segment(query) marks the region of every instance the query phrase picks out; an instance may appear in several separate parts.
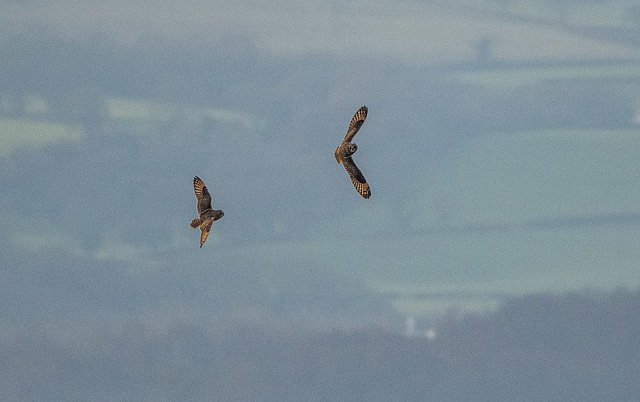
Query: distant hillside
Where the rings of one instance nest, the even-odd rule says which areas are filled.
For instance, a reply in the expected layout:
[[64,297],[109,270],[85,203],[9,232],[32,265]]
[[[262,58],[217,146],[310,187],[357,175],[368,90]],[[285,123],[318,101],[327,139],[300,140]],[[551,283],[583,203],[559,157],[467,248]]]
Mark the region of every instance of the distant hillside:
[[[61,283],[83,283],[86,267],[104,267],[105,276],[89,287],[120,281],[104,310],[116,313],[135,308],[158,309],[165,299],[179,301],[182,290],[170,290],[177,281],[185,290],[202,283],[213,288],[184,303],[221,306],[214,316],[286,317],[313,311],[312,318],[332,316],[341,323],[360,315],[373,321],[396,314],[441,312],[456,304],[480,310],[506,294],[637,284],[638,243],[636,111],[640,105],[640,72],[627,48],[603,44],[591,54],[593,39],[574,40],[551,29],[453,14],[451,29],[462,25],[491,26],[518,43],[518,51],[507,56],[465,53],[482,32],[463,29],[443,43],[431,36],[419,58],[441,45],[457,55],[418,63],[402,58],[346,56],[329,50],[271,54],[253,37],[237,36],[208,47],[196,41],[187,46],[160,39],[142,50],[97,35],[71,40],[45,29],[13,34],[0,44],[0,54],[16,62],[0,72],[0,130],[0,174],[2,217],[8,223],[1,233],[14,269],[9,274],[17,292],[38,306],[46,304],[40,295],[52,291],[41,274],[52,271]],[[331,156],[355,110],[365,103],[371,112],[356,141],[360,147],[355,159],[373,188],[370,203],[358,199],[346,174]],[[225,219],[216,223],[203,253],[194,252],[198,234],[187,225],[196,213],[191,181],[196,174],[204,179]],[[571,57],[549,58],[526,53],[528,39],[540,43],[551,36],[578,49]],[[425,23],[393,26],[389,39],[420,29],[419,40],[437,27]],[[39,260],[49,254],[59,255],[53,267]],[[408,5],[393,16],[415,18]],[[11,303],[16,318],[26,303]],[[65,314],[76,299],[63,300]],[[433,18],[451,15],[441,7]],[[173,275],[186,269],[182,283]],[[73,296],[85,301],[89,294],[81,292]],[[375,9],[366,19],[375,23]],[[416,18],[426,11],[417,5]],[[216,314],[229,308],[237,313]]]

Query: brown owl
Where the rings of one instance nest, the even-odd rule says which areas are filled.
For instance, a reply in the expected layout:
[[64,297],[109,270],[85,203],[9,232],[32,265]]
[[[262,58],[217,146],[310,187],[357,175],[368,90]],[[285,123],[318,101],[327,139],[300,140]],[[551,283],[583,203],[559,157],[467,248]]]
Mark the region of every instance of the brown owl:
[[334,153],[337,162],[342,164],[349,175],[355,188],[364,199],[369,199],[371,195],[371,191],[369,185],[361,172],[353,161],[352,156],[357,150],[357,145],[350,142],[354,137],[366,119],[368,110],[366,106],[362,106],[355,114],[351,120],[346,134],[342,143],[336,149]]
[[196,176],[193,180],[194,191],[197,199],[197,210],[200,217],[193,220],[190,225],[193,229],[200,227],[201,232],[200,243],[200,247],[201,249],[210,232],[213,222],[225,216],[222,210],[213,210],[211,204],[211,196],[207,188],[202,180]]

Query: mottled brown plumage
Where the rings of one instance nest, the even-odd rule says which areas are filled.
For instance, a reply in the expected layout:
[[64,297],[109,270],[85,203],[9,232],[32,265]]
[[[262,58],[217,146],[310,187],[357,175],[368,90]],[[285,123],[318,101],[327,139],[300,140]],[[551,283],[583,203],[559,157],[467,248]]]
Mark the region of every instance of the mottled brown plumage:
[[366,119],[368,110],[366,106],[362,106],[354,115],[350,123],[346,134],[342,143],[336,149],[334,153],[335,158],[338,163],[342,163],[345,169],[349,175],[355,188],[364,199],[369,199],[371,195],[371,191],[369,185],[363,175],[354,162],[351,156],[357,151],[357,145],[351,141],[359,130]]
[[193,180],[194,191],[197,199],[197,211],[200,217],[193,220],[190,225],[193,229],[200,227],[201,233],[200,244],[200,248],[202,247],[210,232],[213,222],[225,216],[222,210],[213,210],[211,204],[211,196],[207,188],[202,180],[196,176]]

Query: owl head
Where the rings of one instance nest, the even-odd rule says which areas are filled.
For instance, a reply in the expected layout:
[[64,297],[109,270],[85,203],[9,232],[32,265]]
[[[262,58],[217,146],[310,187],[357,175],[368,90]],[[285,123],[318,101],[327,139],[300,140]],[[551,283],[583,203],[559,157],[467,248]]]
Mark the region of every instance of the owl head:
[[348,151],[349,155],[350,155],[354,154],[357,150],[357,145],[354,143],[350,143],[348,149]]

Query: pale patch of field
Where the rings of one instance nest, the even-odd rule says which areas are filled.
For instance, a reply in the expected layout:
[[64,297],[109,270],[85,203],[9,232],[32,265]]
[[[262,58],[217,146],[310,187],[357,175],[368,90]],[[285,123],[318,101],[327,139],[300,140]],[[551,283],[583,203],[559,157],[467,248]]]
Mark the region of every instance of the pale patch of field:
[[4,157],[8,155],[15,149],[23,147],[29,147],[40,146],[51,143],[60,142],[74,142],[81,141],[85,135],[84,127],[73,125],[37,121],[22,119],[0,119],[0,157]]
[[411,298],[397,299],[392,302],[393,307],[399,312],[408,316],[425,316],[435,314],[441,314],[454,311],[460,311],[466,313],[482,313],[494,310],[499,306],[499,299],[473,299],[461,297],[441,298],[430,298]]
[[193,106],[182,104],[177,104],[153,102],[141,99],[125,98],[108,98],[105,103],[107,114],[110,118],[117,120],[123,120],[165,122],[175,119],[181,119],[187,121],[197,122],[204,118],[216,120],[222,123],[226,123],[239,125],[246,129],[256,129],[264,126],[265,122],[257,117],[246,113],[235,111],[209,107]]
[[563,67],[559,66],[504,69],[498,69],[454,72],[447,75],[465,84],[504,89],[511,89],[544,81],[552,80],[587,79],[608,79],[617,80],[640,79],[640,63],[635,64],[629,63],[614,63],[610,65],[593,66]]

